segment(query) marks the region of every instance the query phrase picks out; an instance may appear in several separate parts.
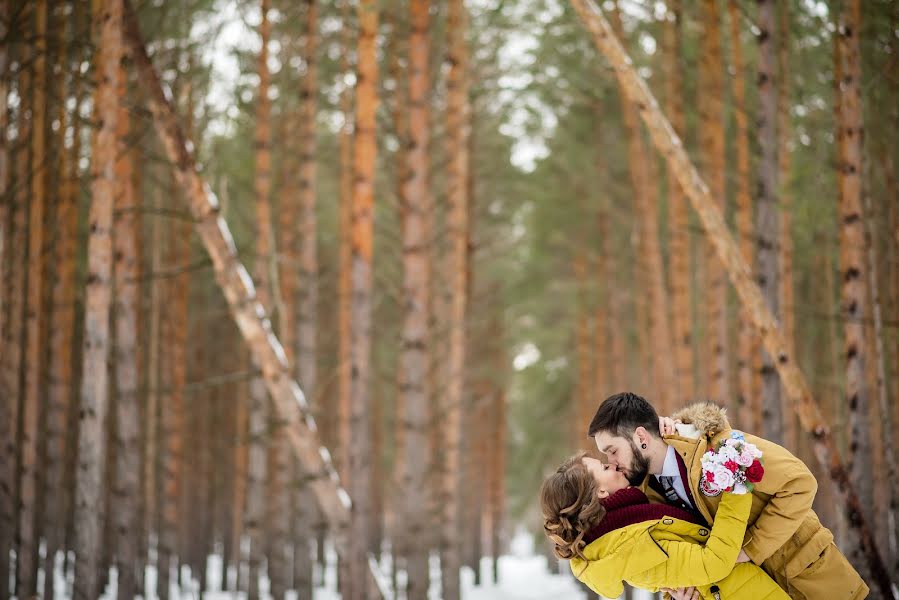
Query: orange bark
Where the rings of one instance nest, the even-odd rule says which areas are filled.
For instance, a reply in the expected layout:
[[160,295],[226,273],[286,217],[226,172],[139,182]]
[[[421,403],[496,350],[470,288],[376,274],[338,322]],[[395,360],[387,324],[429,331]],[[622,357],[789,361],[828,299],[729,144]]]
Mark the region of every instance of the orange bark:
[[116,428],[114,505],[113,511],[118,587],[124,597],[132,597],[137,594],[140,575],[136,568],[138,561],[138,502],[140,471],[138,381],[139,282],[140,244],[139,239],[141,227],[137,194],[133,180],[132,152],[129,146],[129,114],[125,102],[127,95],[127,77],[124,69],[120,67],[117,82],[118,107],[117,138],[119,153],[115,171],[116,181],[115,214],[114,221],[115,336],[114,353],[116,396],[115,408]]
[[[725,160],[726,156],[724,122],[724,69],[721,45],[720,13],[717,0],[703,0],[699,9],[703,25],[703,33],[701,40],[698,101],[700,122],[700,144],[703,150],[700,167],[709,183],[711,195],[715,200],[719,209],[723,211],[726,203],[726,175]],[[711,243],[705,242],[705,281],[702,304],[707,312],[705,350],[702,362],[704,368],[708,370],[706,395],[714,402],[730,404],[731,398],[729,383],[726,299],[727,289],[724,269],[715,256],[715,250]]]
[[[777,128],[778,140],[778,178],[779,190],[778,197],[780,216],[780,255],[779,268],[781,321],[789,353],[795,355],[795,298],[793,276],[792,196],[791,191],[791,119],[789,46],[790,25],[789,4],[781,2],[778,6],[778,40],[777,53],[778,73],[777,102],[778,124]],[[797,452],[798,433],[794,415],[789,414],[789,397],[784,393],[782,397],[782,412],[784,416],[784,440],[786,448]]]
[[401,176],[401,213],[403,280],[403,300],[402,349],[399,365],[400,404],[398,411],[402,416],[403,431],[400,464],[403,468],[399,482],[403,506],[398,508],[403,516],[403,552],[406,562],[407,579],[406,593],[410,599],[423,600],[427,597],[429,583],[428,538],[425,534],[429,520],[427,512],[427,477],[430,464],[429,425],[432,412],[428,404],[432,396],[429,373],[429,359],[432,351],[430,326],[431,244],[433,237],[430,215],[434,209],[430,191],[430,118],[429,101],[431,90],[429,71],[430,2],[426,0],[413,0],[410,5],[409,61],[407,115],[400,115],[398,126],[407,128],[404,149],[398,158],[404,164],[397,169]]
[[[350,353],[351,343],[350,321],[351,317],[351,279],[352,257],[350,240],[352,213],[353,175],[352,119],[353,105],[352,87],[345,84],[340,95],[340,110],[343,117],[343,124],[339,133],[339,153],[340,161],[338,234],[339,238],[338,261],[338,287],[337,310],[338,348],[337,385],[338,393],[336,417],[337,447],[341,475],[345,481],[349,474],[350,417],[351,357]],[[341,7],[341,43],[343,48],[349,48],[352,41],[352,31],[350,27],[350,0],[343,0]],[[340,70],[346,78],[350,71],[349,52],[342,52]]]
[[343,582],[345,596],[355,600],[365,600],[371,594],[366,577],[366,561],[373,516],[371,512],[371,416],[369,404],[370,381],[374,185],[374,174],[376,155],[376,126],[378,66],[376,52],[376,38],[378,26],[378,4],[373,0],[362,0],[358,6],[359,27],[354,156],[354,182],[350,231],[351,263],[351,316],[350,325],[351,341],[350,356],[351,374],[349,419],[352,441],[348,448],[349,460],[349,492],[354,501],[354,508],[350,516],[352,533],[347,548],[347,577]]
[[[777,137],[776,50],[774,43],[776,32],[775,4],[773,0],[759,0],[758,27],[762,30],[758,36],[758,71],[757,80],[759,107],[757,123],[760,154],[758,165],[756,214],[757,218],[757,266],[756,279],[772,313],[780,315],[780,284],[777,249],[780,235],[780,217],[777,205],[778,184]],[[764,351],[760,371],[762,382],[762,435],[775,442],[783,444],[783,426],[784,418],[781,402],[781,387],[773,355]]]
[[38,510],[38,418],[41,402],[41,373],[43,362],[43,326],[44,242],[45,212],[48,208],[46,194],[46,122],[47,105],[46,74],[48,5],[46,0],[38,0],[33,7],[35,14],[35,45],[34,54],[31,119],[31,163],[29,209],[28,259],[28,283],[25,319],[24,398],[21,417],[19,512],[16,591],[19,598],[37,594],[37,576],[38,566],[35,562],[40,542],[35,511]]
[[[648,326],[645,332],[647,338],[652,340],[652,350],[646,349],[651,355],[657,401],[664,412],[672,406],[672,399],[679,396],[678,384],[673,363],[670,359],[673,349],[669,312],[668,296],[660,245],[657,202],[653,195],[655,188],[650,161],[655,160],[644,144],[637,111],[622,92],[622,110],[628,137],[628,163],[631,182],[634,193],[634,206],[640,232],[639,237],[642,248],[640,255],[645,266],[642,270],[646,278],[646,298],[647,306],[643,306],[648,318]],[[622,31],[617,7],[611,14],[615,30]]]
[[[849,0],[839,15],[838,32],[835,37],[840,65],[841,81],[838,92],[839,104],[839,160],[840,181],[838,202],[841,286],[841,311],[843,318],[846,378],[846,403],[849,408],[850,440],[849,449],[850,478],[865,511],[865,516],[869,517],[873,499],[869,405],[870,400],[865,368],[868,356],[864,322],[869,313],[869,301],[866,286],[865,250],[867,245],[864,229],[864,214],[862,199],[863,126],[861,96],[861,60],[859,42],[859,30],[861,23],[860,0]],[[850,558],[859,561],[864,557],[861,545],[853,545],[849,552]]]
[[[731,63],[736,75],[732,78],[735,126],[736,180],[736,225],[739,247],[745,261],[752,268],[755,253],[752,196],[750,190],[750,158],[746,95],[745,89],[746,69],[743,63],[742,46],[740,39],[740,8],[735,2],[728,2],[728,8],[731,36]],[[737,421],[743,429],[761,432],[761,399],[758,361],[760,350],[758,337],[755,333],[751,316],[744,308],[739,311],[739,325],[737,345],[737,391],[736,395]]]
[[109,391],[107,365],[110,348],[110,314],[112,299],[112,231],[115,196],[116,138],[118,113],[116,85],[123,50],[121,36],[122,0],[106,0],[102,5],[98,58],[98,83],[96,93],[96,105],[101,124],[92,151],[95,168],[89,217],[88,265],[85,306],[83,369],[78,447],[78,472],[75,499],[75,552],[78,557],[75,567],[75,595],[82,598],[95,598],[99,596],[98,565],[102,543],[100,515],[96,508],[101,505],[104,490],[103,475],[105,448],[105,421]]
[[[0,165],[2,169],[3,205],[7,206],[6,197],[9,192],[11,199],[8,205],[9,221],[3,220],[3,265],[9,259],[8,269],[0,282],[3,287],[3,324],[1,342],[4,350],[0,357],[0,408],[3,412],[0,416],[0,556],[7,557],[15,544],[17,488],[17,427],[19,412],[19,376],[22,353],[21,344],[22,337],[25,282],[27,199],[20,181],[28,166],[24,145],[20,143],[13,165],[6,153],[8,146],[2,143],[3,161]],[[3,87],[1,103],[4,140],[6,136],[8,74],[5,67],[0,75]],[[22,69],[19,74],[18,90],[23,100],[27,103],[28,69]],[[9,560],[0,560],[0,581],[9,582]],[[8,1],[1,5],[3,11],[0,27],[5,29],[11,12]],[[22,116],[19,126],[20,137],[25,135],[29,121]],[[8,64],[9,45],[3,45],[0,53]],[[16,172],[16,188],[10,188],[12,166]],[[10,596],[4,585],[0,596],[5,600]]]
[[468,28],[468,15],[463,0],[451,0],[448,7],[447,24],[449,72],[447,86],[447,125],[448,149],[447,197],[449,205],[447,228],[450,237],[449,316],[447,323],[449,338],[449,356],[446,407],[445,452],[446,501],[444,523],[444,537],[445,551],[441,558],[443,597],[447,600],[458,600],[460,596],[461,540],[462,516],[460,503],[464,486],[463,443],[464,428],[462,398],[462,383],[465,379],[466,351],[466,319],[468,296],[467,266],[470,109],[468,102],[469,78],[469,55],[466,39]]
[[[672,317],[671,322],[679,395],[674,398],[674,405],[679,406],[688,402],[694,397],[695,387],[693,368],[693,327],[691,315],[690,288],[690,239],[687,201],[673,172],[669,168],[667,172],[669,226],[669,252],[670,258]],[[682,45],[681,40],[682,8],[680,0],[669,0],[668,13],[663,28],[663,53],[665,80],[665,106],[675,131],[683,137],[684,133]]]

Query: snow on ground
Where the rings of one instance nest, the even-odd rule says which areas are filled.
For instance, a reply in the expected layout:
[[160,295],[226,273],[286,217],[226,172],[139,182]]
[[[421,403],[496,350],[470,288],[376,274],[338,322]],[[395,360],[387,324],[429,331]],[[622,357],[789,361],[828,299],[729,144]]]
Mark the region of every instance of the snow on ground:
[[[576,584],[567,567],[563,566],[561,575],[554,575],[549,572],[546,557],[535,554],[532,538],[521,529],[516,533],[510,545],[511,554],[499,557],[499,582],[494,584],[491,575],[492,569],[491,558],[483,559],[481,567],[483,585],[474,586],[475,573],[465,566],[462,571],[462,600],[586,600],[586,594]],[[218,555],[209,556],[207,577],[210,585],[202,600],[245,600],[245,594],[235,594],[217,588],[221,578],[222,561]],[[314,600],[342,600],[336,590],[335,555],[332,550],[328,554],[325,572],[316,574],[319,585],[315,590]],[[71,571],[68,578],[63,575],[61,555],[57,559],[56,580],[56,600],[71,600]],[[429,591],[430,600],[439,600],[439,580],[440,576],[439,559],[432,555],[431,566],[432,587]],[[171,589],[170,598],[180,600],[199,600],[199,583],[193,578],[191,589],[181,590],[180,599],[174,584]],[[156,600],[156,572],[154,567],[147,567],[148,597],[152,600]],[[100,600],[116,600],[116,575],[113,569],[108,586]],[[264,598],[271,599],[268,593],[268,580],[263,577],[261,583]],[[638,592],[635,600],[647,600],[651,598],[651,594]],[[295,600],[296,594],[290,590],[287,594],[287,600]],[[381,566],[388,573],[389,564],[385,561]],[[231,568],[228,580],[233,582],[234,572]],[[395,600],[405,600],[402,595]],[[404,579],[401,572],[398,579]]]

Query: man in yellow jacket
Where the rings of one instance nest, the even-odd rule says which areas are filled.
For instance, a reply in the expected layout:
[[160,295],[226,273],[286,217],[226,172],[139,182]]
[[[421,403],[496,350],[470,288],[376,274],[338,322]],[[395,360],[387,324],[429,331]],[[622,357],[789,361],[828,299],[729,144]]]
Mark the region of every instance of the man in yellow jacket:
[[[754,488],[748,528],[737,562],[752,562],[760,566],[795,600],[855,600],[867,597],[868,587],[835,545],[832,533],[822,525],[811,507],[818,484],[805,464],[780,445],[748,434],[743,434],[748,442],[756,445],[764,456],[764,478]],[[659,434],[659,417],[651,404],[636,394],[625,392],[607,398],[600,406],[589,427],[588,434],[611,464],[623,472],[632,485],[640,486],[653,502],[667,502],[698,514],[708,523],[713,523],[721,496],[703,494],[701,456],[719,442],[739,433],[732,430],[722,409],[712,404],[702,403],[690,406],[672,416],[679,422],[674,433],[663,437]]]

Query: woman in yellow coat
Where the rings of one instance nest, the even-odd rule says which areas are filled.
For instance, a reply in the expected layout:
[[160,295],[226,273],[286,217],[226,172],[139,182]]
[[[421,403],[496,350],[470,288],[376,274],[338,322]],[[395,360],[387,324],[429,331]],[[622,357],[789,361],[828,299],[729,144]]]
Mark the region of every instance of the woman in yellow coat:
[[[635,587],[651,591],[669,591],[677,596],[718,600],[789,600],[789,596],[759,567],[751,563],[735,563],[743,542],[751,505],[751,494],[723,494],[711,531],[700,523],[697,517],[679,508],[663,504],[650,504],[644,492],[629,486],[623,474],[595,459],[580,455],[570,459],[544,481],[541,494],[545,533],[554,544],[556,557],[569,560],[575,576],[598,594],[613,598],[622,595],[624,581]],[[690,596],[672,590],[695,587]]]

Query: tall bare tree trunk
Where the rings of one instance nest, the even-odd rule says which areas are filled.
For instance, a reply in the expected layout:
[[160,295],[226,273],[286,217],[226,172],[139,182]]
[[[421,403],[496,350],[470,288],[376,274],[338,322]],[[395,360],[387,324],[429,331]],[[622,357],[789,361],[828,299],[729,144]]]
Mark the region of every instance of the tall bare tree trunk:
[[[849,408],[850,438],[849,463],[850,477],[868,517],[872,514],[870,510],[873,501],[869,412],[869,396],[865,368],[867,349],[864,321],[869,309],[866,288],[864,213],[862,202],[863,129],[861,95],[861,60],[858,36],[861,24],[861,0],[849,0],[839,14],[838,30],[835,40],[840,67],[838,139],[840,182],[838,202],[841,286],[841,308],[845,346],[846,390],[846,402]],[[848,552],[855,565],[864,566],[862,546],[854,544]]]
[[[792,127],[791,122],[790,49],[790,12],[788,3],[778,3],[778,29],[777,58],[778,70],[777,103],[778,123],[777,127],[778,143],[778,194],[780,221],[779,273],[781,321],[789,352],[792,356],[796,354],[795,297],[793,275],[792,193],[791,188],[792,153],[791,144]],[[789,410],[789,399],[786,394],[781,394],[785,446],[794,452],[798,452],[798,435],[796,417]]]
[[[161,326],[163,282],[157,277],[162,265],[163,231],[159,216],[153,218],[150,230],[150,300],[148,326],[148,351],[147,355],[145,445],[143,477],[145,494],[144,502],[146,517],[145,526],[148,540],[155,539],[157,558],[155,565],[158,571],[159,564],[158,553],[160,532],[159,528],[160,520],[158,491],[160,475],[159,445],[161,421],[165,418],[160,419],[160,380]],[[161,206],[161,194],[158,189],[153,199],[157,208]],[[144,588],[148,588],[148,582],[144,580]]]
[[[703,26],[699,67],[699,87],[698,99],[700,123],[700,144],[703,149],[701,166],[713,197],[722,213],[726,205],[726,156],[724,123],[725,113],[724,64],[721,43],[721,16],[718,0],[703,0],[699,9]],[[703,292],[707,313],[706,350],[703,362],[705,368],[709,370],[706,394],[712,401],[729,404],[732,398],[729,387],[728,351],[728,323],[726,309],[727,292],[725,271],[716,256],[714,246],[709,242],[705,242],[705,269],[706,279]]]
[[402,348],[399,365],[399,401],[398,413],[402,430],[399,463],[402,469],[399,482],[402,506],[396,507],[403,516],[400,553],[406,561],[406,596],[412,600],[427,599],[429,586],[429,549],[427,509],[427,476],[431,462],[428,437],[431,414],[428,404],[431,398],[429,362],[431,354],[430,309],[432,217],[433,203],[430,190],[430,122],[429,99],[431,95],[429,64],[430,3],[426,0],[413,0],[410,4],[408,95],[405,104],[407,113],[399,115],[398,127],[405,140],[404,151],[397,158],[405,164],[397,166],[402,178],[400,195],[401,211],[403,278],[403,301]]
[[[691,315],[690,288],[690,239],[687,201],[673,172],[668,168],[667,177],[669,225],[669,252],[670,258],[672,318],[671,323],[679,395],[673,399],[675,407],[688,402],[694,397],[695,387],[693,368],[693,327]],[[669,0],[665,22],[663,26],[663,53],[665,80],[665,106],[675,131],[682,137],[686,133],[683,107],[682,26],[682,0]]]
[[[302,109],[300,184],[300,293],[297,323],[298,352],[297,363],[299,380],[313,401],[313,409],[321,413],[326,409],[313,399],[321,398],[317,370],[318,272],[316,204],[317,200],[316,176],[317,160],[316,126],[318,85],[317,76],[318,20],[318,6],[315,0],[306,0],[306,28],[303,50],[306,68],[301,95]],[[322,524],[312,522],[320,519],[312,498],[305,486],[301,486],[295,497],[303,506],[297,524],[301,538],[296,540],[294,564],[298,581],[300,599],[312,596],[312,566],[308,540],[312,538],[315,529],[322,531]]]
[[[9,58],[10,44],[3,44],[0,48],[0,148],[0,234],[0,323],[0,342],[6,349],[0,363],[0,432],[0,454],[2,465],[0,469],[0,600],[9,599],[10,552],[13,543],[15,500],[15,454],[16,424],[18,420],[17,396],[13,395],[9,378],[19,370],[10,364],[11,349],[16,345],[8,334],[12,318],[8,317],[10,305],[15,306],[14,294],[18,291],[13,284],[16,279],[8,257],[16,253],[13,243],[14,215],[22,213],[22,209],[16,210],[14,192],[10,185],[11,181],[8,129],[9,121],[8,98],[10,86]],[[0,39],[10,35],[11,8],[9,0],[1,0],[0,5]]]
[[[270,77],[267,61],[271,26],[269,18],[270,0],[261,0],[261,22],[260,27],[261,47],[257,63],[259,79],[256,104],[255,141],[255,165],[254,188],[256,216],[254,283],[260,304],[268,311],[273,310],[271,267],[273,244],[270,198],[271,180],[271,126],[270,121],[271,103],[268,96]],[[248,600],[257,600],[260,595],[259,582],[264,554],[263,530],[265,517],[265,490],[269,422],[265,384],[257,374],[250,385],[249,438],[246,511],[244,519],[244,528],[250,538]],[[254,369],[260,366],[254,363]]]
[[113,514],[118,577],[117,598],[133,598],[138,592],[139,573],[134,569],[138,563],[138,506],[140,466],[138,384],[138,349],[140,230],[138,191],[134,188],[132,158],[134,154],[129,146],[129,112],[125,102],[127,95],[127,77],[124,68],[119,69],[118,83],[119,101],[117,123],[118,159],[116,167],[116,193],[114,250],[115,320],[115,337],[114,356],[116,392],[116,458]]
[[[53,572],[57,552],[65,549],[65,517],[68,493],[65,478],[68,431],[68,417],[71,410],[74,381],[73,376],[73,351],[75,319],[75,272],[78,247],[78,159],[80,155],[80,130],[78,119],[72,117],[65,103],[60,102],[59,156],[60,186],[56,218],[58,226],[54,252],[56,275],[52,283],[48,362],[46,467],[45,472],[45,522],[47,526],[47,548],[44,566],[44,574]],[[82,17],[77,10],[74,16],[74,27],[70,24],[60,27],[59,38],[61,62],[67,69],[71,63],[69,50],[76,44],[67,44],[67,37],[70,32],[80,32]],[[66,97],[70,93],[76,99],[75,114],[79,113],[81,106],[81,74],[73,71],[70,82],[70,91],[64,87]],[[55,577],[44,577],[44,598],[54,598]],[[71,150],[65,149],[64,141],[71,126],[73,143]]]
[[118,100],[116,90],[123,50],[121,34],[122,0],[105,0],[102,5],[98,58],[97,113],[102,121],[91,153],[96,166],[89,217],[88,266],[85,312],[83,371],[78,446],[78,471],[75,510],[75,597],[79,600],[94,600],[99,596],[97,563],[101,554],[101,531],[100,516],[97,510],[102,498],[106,414],[109,391],[107,364],[111,346],[110,323],[113,248],[112,243],[113,209],[115,202],[115,176],[117,145]]
[[22,416],[19,504],[19,547],[17,553],[17,596],[22,597],[37,595],[38,548],[40,543],[37,530],[38,476],[38,424],[41,396],[43,305],[44,261],[44,221],[47,208],[46,189],[46,152],[47,72],[46,67],[48,6],[46,0],[38,0],[34,6],[35,18],[35,36],[31,137],[31,170],[29,208],[28,262],[28,284],[25,323],[24,401],[22,405]]
[[371,439],[370,388],[373,228],[374,206],[374,171],[377,147],[375,139],[376,125],[378,67],[376,53],[376,38],[378,26],[378,4],[372,0],[362,0],[358,6],[359,26],[354,156],[354,182],[350,231],[351,257],[351,316],[350,325],[351,343],[350,354],[351,376],[349,417],[352,442],[347,449],[349,457],[348,479],[350,495],[353,499],[350,523],[352,532],[345,557],[347,573],[342,595],[349,600],[365,600],[371,596],[366,576],[368,544],[372,522],[370,498],[371,484]]
[[[352,266],[351,235],[353,179],[353,89],[345,83],[340,95],[340,110],[344,121],[339,133],[339,146],[340,168],[339,176],[338,259],[338,323],[338,379],[337,442],[340,474],[345,481],[348,476],[350,433],[349,422],[350,416],[351,358],[351,272]],[[341,0],[341,43],[344,48],[349,48],[353,38],[350,20],[351,14],[351,0]],[[346,75],[350,72],[349,52],[343,52],[341,57],[340,72]]]
[[242,575],[242,543],[244,531],[243,519],[246,508],[248,477],[248,453],[249,441],[248,422],[249,400],[246,393],[249,387],[245,384],[240,387],[240,391],[245,393],[238,394],[238,400],[234,409],[234,435],[233,462],[234,466],[232,495],[231,526],[231,550],[232,554],[229,560],[235,569],[235,591],[241,591],[245,589],[246,580]]
[[[404,21],[390,12],[385,12],[384,19],[388,29],[388,77],[393,82],[390,109],[393,131],[398,143],[393,156],[394,160],[393,183],[401,228],[404,221],[408,203],[405,195],[409,178],[409,160],[407,155],[409,150],[408,85],[403,85],[403,74],[409,71],[403,67],[407,64],[408,48],[408,28],[401,25]],[[396,373],[397,397],[394,413],[394,439],[393,484],[388,495],[388,506],[386,516],[386,527],[391,540],[391,581],[393,589],[399,589],[397,577],[401,570],[408,574],[410,569],[405,562],[410,546],[416,543],[404,521],[406,500],[403,478],[408,471],[406,464],[406,418],[401,386],[402,378],[402,358],[397,363]],[[428,301],[432,300],[429,292]]]
[[468,296],[468,209],[470,112],[469,97],[469,53],[466,41],[468,29],[468,14],[463,0],[450,0],[447,16],[448,58],[450,66],[447,87],[447,125],[448,149],[447,197],[449,205],[447,228],[450,240],[449,250],[452,267],[450,275],[448,387],[446,397],[445,460],[446,494],[446,513],[444,517],[444,537],[445,551],[441,563],[443,595],[445,600],[458,600],[460,596],[461,542],[460,538],[462,510],[460,503],[464,485],[463,451],[463,385],[466,375],[466,319]]
[[[731,62],[735,75],[732,79],[735,122],[736,182],[736,228],[740,250],[746,263],[752,268],[755,252],[752,196],[750,190],[750,162],[749,139],[745,85],[748,70],[743,62],[742,45],[740,37],[740,8],[735,2],[728,2],[728,8],[731,36]],[[761,348],[753,327],[752,316],[743,308],[739,313],[739,329],[737,345],[737,385],[736,402],[738,410],[737,421],[741,427],[751,431],[761,432],[761,396],[759,387],[760,379],[757,365]]]
[[493,583],[499,583],[499,558],[503,551],[502,543],[504,527],[505,501],[506,439],[506,400],[505,387],[507,362],[504,350],[504,329],[502,315],[497,309],[492,309],[492,317],[494,324],[492,328],[494,339],[498,342],[494,357],[495,368],[493,375],[497,380],[491,385],[492,421],[491,433],[493,444],[491,455],[491,471],[488,479],[490,494],[490,519],[491,527],[489,532],[491,553],[493,560]]
[[[660,247],[657,200],[651,196],[651,179],[648,161],[653,160],[643,140],[637,111],[622,92],[621,101],[625,127],[628,137],[628,162],[631,181],[634,192],[634,206],[640,230],[640,237],[644,250],[644,258],[648,283],[647,295],[649,324],[647,332],[653,341],[652,361],[656,384],[658,401],[664,410],[672,406],[672,399],[680,396],[673,363],[670,359],[673,349],[669,313],[670,309]],[[612,13],[612,23],[616,31],[622,31],[619,13],[617,7]]]
[[582,233],[576,243],[572,264],[573,279],[576,283],[573,295],[574,317],[573,324],[574,328],[575,352],[577,364],[577,379],[573,389],[572,408],[571,438],[579,450],[589,451],[592,444],[590,439],[583,435],[583,430],[589,422],[595,408],[592,403],[595,364],[594,355],[594,346],[591,342],[591,333],[589,316],[587,287],[589,279],[586,251],[586,242]]
[[831,477],[837,497],[848,515],[853,517],[850,523],[852,533],[859,537],[872,575],[871,579],[886,597],[892,593],[889,576],[875,544],[872,533],[864,517],[861,503],[851,483],[837,447],[818,406],[812,397],[809,386],[794,360],[786,351],[786,345],[777,323],[758,286],[753,284],[748,267],[712,198],[706,185],[686,154],[681,141],[659,108],[657,102],[634,68],[633,64],[600,10],[591,0],[570,0],[591,33],[596,45],[609,61],[629,101],[638,108],[657,148],[667,159],[696,210],[707,233],[714,243],[742,303],[751,310],[756,327],[761,334],[766,351],[777,358],[775,365],[794,404],[804,429],[812,434],[816,456]]
[[[772,0],[757,0],[759,7],[758,25],[760,32],[757,36],[759,47],[758,78],[759,111],[757,121],[758,136],[761,154],[758,165],[757,228],[757,280],[773,314],[780,315],[780,284],[778,258],[780,238],[779,214],[777,204],[778,185],[777,86],[775,77],[776,65],[776,6]],[[778,443],[783,443],[783,414],[780,396],[780,382],[773,358],[764,351],[761,368],[762,388],[762,431],[767,438]]]
[[877,399],[876,412],[878,417],[873,420],[871,433],[874,449],[873,473],[886,473],[883,477],[873,477],[875,483],[874,496],[874,519],[886,525],[878,529],[878,542],[889,563],[893,564],[897,550],[897,534],[895,489],[892,483],[896,475],[895,452],[891,427],[891,409],[887,383],[881,292],[882,281],[879,275],[878,241],[876,231],[877,223],[869,196],[863,192],[863,208],[867,215],[868,238],[866,264],[869,268],[868,273],[867,289],[870,293],[872,318],[868,320],[871,325],[867,333],[873,337],[869,349],[873,344],[874,377]]

